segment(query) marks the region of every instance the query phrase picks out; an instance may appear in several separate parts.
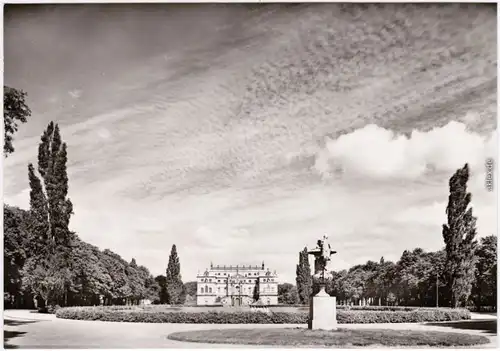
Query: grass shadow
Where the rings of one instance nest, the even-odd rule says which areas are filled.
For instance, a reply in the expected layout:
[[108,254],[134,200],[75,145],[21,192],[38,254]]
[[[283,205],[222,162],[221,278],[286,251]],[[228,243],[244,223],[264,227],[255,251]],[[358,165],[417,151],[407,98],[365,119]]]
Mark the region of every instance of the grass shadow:
[[4,319],[4,325],[9,326],[17,326],[27,324],[36,323],[39,321],[28,321],[12,320]]
[[455,329],[468,330],[477,330],[486,332],[487,334],[496,335],[497,333],[497,320],[473,320],[471,321],[465,321],[443,322],[437,322],[425,323],[425,325],[445,327],[450,327]]
[[[22,337],[27,332],[17,331],[10,331],[4,330],[4,348],[6,349],[19,348],[19,347],[15,345],[9,344],[9,340],[13,338],[20,337]],[[39,321],[24,321],[16,320],[4,319],[4,326],[19,326],[27,324],[37,323]]]
[[7,349],[18,348],[18,346],[9,344],[8,341],[13,338],[21,336],[25,334],[26,334],[26,332],[12,331],[8,331],[4,330],[4,348]]

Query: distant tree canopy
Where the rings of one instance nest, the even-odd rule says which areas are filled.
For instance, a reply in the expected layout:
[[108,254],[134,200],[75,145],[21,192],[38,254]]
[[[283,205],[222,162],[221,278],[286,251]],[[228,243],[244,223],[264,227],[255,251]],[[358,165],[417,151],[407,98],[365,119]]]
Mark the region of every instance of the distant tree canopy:
[[27,92],[6,86],[4,87],[4,156],[7,156],[15,150],[13,144],[13,137],[18,128],[18,123],[26,123],[29,116],[31,116],[31,111],[26,102]]
[[[350,269],[332,272],[332,278],[327,281],[326,290],[329,294],[336,297],[338,303],[355,305],[362,304],[379,305],[420,306],[433,307],[437,305],[442,306],[452,306],[448,294],[445,268],[446,254],[445,249],[434,252],[427,252],[419,248],[412,250],[405,250],[397,262],[386,261],[383,257],[377,262],[371,261],[351,267]],[[478,310],[487,305],[496,309],[497,300],[496,283],[497,278],[496,274],[497,264],[496,259],[497,247],[497,237],[492,235],[483,238],[475,253],[474,266],[475,278],[472,282],[472,293],[467,301],[463,301],[459,306],[474,305]],[[293,296],[296,292],[291,284],[279,284],[278,289],[278,299],[281,304],[308,303],[298,299],[294,301]],[[318,291],[317,287],[313,287],[313,291]]]
[[[81,240],[75,234],[69,257],[69,264],[72,268],[67,279],[69,291],[66,302],[64,300],[65,284],[58,285],[56,279],[66,278],[59,275],[51,277],[48,273],[54,273],[57,261],[49,260],[42,268],[30,267],[25,267],[26,260],[34,262],[30,241],[36,240],[36,236],[32,235],[26,228],[26,224],[29,212],[18,208],[5,205],[4,210],[4,300],[6,308],[33,308],[33,297],[38,298],[39,305],[51,304],[88,306],[101,304],[110,305],[136,304],[145,299],[156,300],[160,294],[159,286],[146,268],[126,261],[119,255],[107,249],[103,251]],[[51,290],[42,290],[44,281],[51,284]],[[41,301],[44,297],[49,301]],[[58,289],[62,291],[52,291]]]

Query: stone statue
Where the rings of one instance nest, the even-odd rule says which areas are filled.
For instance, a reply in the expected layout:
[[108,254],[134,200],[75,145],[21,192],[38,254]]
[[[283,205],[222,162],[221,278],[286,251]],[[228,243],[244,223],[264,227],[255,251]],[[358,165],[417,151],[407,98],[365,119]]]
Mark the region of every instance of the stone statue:
[[319,281],[319,290],[316,295],[314,295],[310,301],[310,305],[308,325],[308,329],[319,330],[337,330],[336,309],[336,297],[331,295],[326,292],[326,277],[328,273],[327,268],[327,263],[331,260],[331,256],[337,252],[331,249],[331,245],[329,244],[327,235],[324,235],[322,239],[317,241],[317,247],[312,250],[308,251],[308,254],[314,255],[315,259],[314,275]]
[[320,284],[325,284],[325,281],[329,274],[327,270],[327,263],[331,260],[331,256],[337,252],[332,250],[331,251],[331,246],[328,240],[328,236],[325,234],[322,239],[317,241],[317,247],[312,250],[308,251],[308,254],[314,255],[315,259],[314,270],[314,277],[319,278],[320,280]]

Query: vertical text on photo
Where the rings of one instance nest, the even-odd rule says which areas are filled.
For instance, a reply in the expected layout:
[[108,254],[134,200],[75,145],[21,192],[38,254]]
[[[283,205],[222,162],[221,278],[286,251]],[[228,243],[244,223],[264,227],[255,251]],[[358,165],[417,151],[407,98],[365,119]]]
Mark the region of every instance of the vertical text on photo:
[[487,191],[492,192],[493,190],[493,182],[494,178],[493,176],[494,166],[494,162],[493,158],[487,158],[485,164],[486,171],[485,180],[485,186]]

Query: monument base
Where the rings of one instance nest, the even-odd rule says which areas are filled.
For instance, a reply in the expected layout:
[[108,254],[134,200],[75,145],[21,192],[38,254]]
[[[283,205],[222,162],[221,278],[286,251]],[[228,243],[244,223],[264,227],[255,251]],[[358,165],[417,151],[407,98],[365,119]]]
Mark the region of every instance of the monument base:
[[337,330],[336,309],[336,297],[333,297],[326,293],[324,285],[323,285],[317,295],[313,296],[310,302],[310,308],[308,328],[314,330]]

